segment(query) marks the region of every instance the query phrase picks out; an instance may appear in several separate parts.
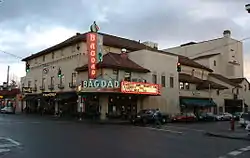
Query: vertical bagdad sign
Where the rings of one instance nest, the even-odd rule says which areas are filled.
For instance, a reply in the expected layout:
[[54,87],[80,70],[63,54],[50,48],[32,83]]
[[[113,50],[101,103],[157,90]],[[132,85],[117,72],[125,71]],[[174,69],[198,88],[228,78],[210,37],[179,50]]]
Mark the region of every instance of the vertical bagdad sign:
[[91,32],[87,34],[87,43],[88,59],[88,67],[89,79],[95,79],[96,77],[96,66],[98,58],[97,59],[98,51],[98,36],[97,31],[98,33],[99,28],[96,24],[95,21],[90,27]]

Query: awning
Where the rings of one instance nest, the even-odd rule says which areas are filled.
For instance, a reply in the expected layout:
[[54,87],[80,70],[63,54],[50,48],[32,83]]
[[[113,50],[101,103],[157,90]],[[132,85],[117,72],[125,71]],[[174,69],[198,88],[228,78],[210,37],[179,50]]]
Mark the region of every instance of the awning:
[[38,96],[36,95],[27,95],[22,99],[25,100],[32,100],[36,98]]
[[192,106],[195,107],[215,107],[216,105],[216,103],[211,99],[207,99],[191,98],[184,98],[180,100],[181,105],[183,106],[192,107]]
[[77,100],[77,96],[78,97],[76,92],[68,92],[64,93],[59,93],[56,95],[56,99],[59,100],[67,100],[72,98],[76,98]]

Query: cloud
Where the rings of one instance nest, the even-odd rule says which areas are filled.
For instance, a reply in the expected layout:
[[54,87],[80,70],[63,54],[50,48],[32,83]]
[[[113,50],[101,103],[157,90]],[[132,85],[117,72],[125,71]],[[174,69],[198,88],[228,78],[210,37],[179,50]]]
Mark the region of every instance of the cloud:
[[[96,20],[102,31],[108,33],[129,38],[136,40],[158,42],[161,49],[191,41],[201,41],[221,37],[223,30],[228,29],[232,30],[232,36],[237,39],[242,39],[250,35],[250,16],[246,12],[244,7],[248,0],[242,0],[238,1],[234,0],[218,0],[175,0],[173,1],[159,0],[154,1],[150,0],[134,0],[104,0],[92,0],[91,2],[84,0],[76,0],[72,1],[66,0],[45,0],[41,1],[27,0],[7,0],[0,4],[0,50],[10,52],[22,57],[29,55],[64,40],[78,32],[84,32],[88,30],[91,23]],[[0,59],[1,67],[12,62],[16,64],[20,64],[19,59],[0,53]],[[245,67],[249,65],[250,41],[244,41],[245,62]],[[250,76],[250,72],[246,71],[246,76]],[[6,72],[5,68],[0,71]]]

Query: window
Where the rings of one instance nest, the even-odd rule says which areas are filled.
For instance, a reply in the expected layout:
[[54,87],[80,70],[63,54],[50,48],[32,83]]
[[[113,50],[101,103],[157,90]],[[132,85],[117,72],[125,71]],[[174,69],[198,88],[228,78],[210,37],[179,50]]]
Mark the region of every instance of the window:
[[244,91],[248,90],[247,89],[247,86],[245,84],[244,86]]
[[152,77],[152,82],[155,84],[157,84],[157,75],[153,74]]
[[46,78],[42,78],[42,87],[46,86],[45,85],[45,82]]
[[51,85],[54,85],[54,76],[52,76],[51,79]]
[[239,88],[236,89],[236,94],[239,94]]
[[184,89],[184,83],[182,82],[178,83],[180,84],[180,89]]
[[54,59],[54,55],[55,55],[53,51],[52,53],[52,59]]
[[28,81],[28,87],[31,87],[31,81]]
[[166,87],[166,85],[165,76],[161,76],[161,81],[162,87]]
[[213,61],[214,66],[216,66],[216,60]]
[[185,83],[185,89],[189,90],[190,86],[189,83]]
[[119,70],[115,69],[113,69],[113,73],[116,79],[117,80],[118,80],[119,74]]
[[191,76],[194,76],[194,71],[196,70],[192,69]]
[[218,89],[217,91],[217,95],[219,96],[220,95],[220,91]]
[[74,83],[76,83],[76,76],[77,76],[75,72],[73,73],[72,74],[72,83],[76,84]]
[[37,87],[37,80],[34,80],[34,87]]
[[43,62],[45,62],[45,54],[43,57]]
[[125,71],[124,80],[127,81],[131,81],[131,72]]
[[174,77],[170,77],[170,88],[174,88]]

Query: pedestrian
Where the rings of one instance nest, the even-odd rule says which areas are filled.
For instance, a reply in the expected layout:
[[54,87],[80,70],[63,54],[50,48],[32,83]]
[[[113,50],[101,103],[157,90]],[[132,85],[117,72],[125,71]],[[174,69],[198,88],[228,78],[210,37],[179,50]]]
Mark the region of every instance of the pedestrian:
[[160,114],[160,112],[158,108],[157,108],[154,114],[153,115],[154,123],[156,128],[161,128]]

